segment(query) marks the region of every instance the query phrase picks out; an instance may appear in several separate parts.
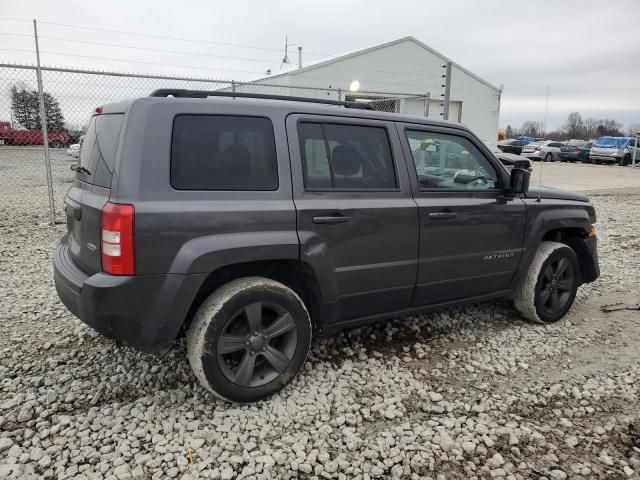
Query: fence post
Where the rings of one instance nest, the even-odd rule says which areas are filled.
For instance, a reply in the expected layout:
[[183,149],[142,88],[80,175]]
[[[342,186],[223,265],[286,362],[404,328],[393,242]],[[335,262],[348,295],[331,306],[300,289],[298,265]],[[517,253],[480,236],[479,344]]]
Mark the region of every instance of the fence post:
[[236,91],[236,82],[234,81],[232,81],[231,84],[232,93],[235,93]]
[[637,162],[636,162],[638,150],[640,149],[640,143],[639,145],[640,137],[640,132],[637,132],[635,138],[635,145],[633,159],[632,166],[636,168]]
[[38,91],[40,116],[43,140],[44,154],[44,163],[46,175],[48,191],[50,225],[55,225],[55,208],[50,156],[49,148],[47,124],[46,112],[41,69],[36,19],[33,20],[37,66],[36,71]]
[[424,113],[425,117],[429,118],[430,102],[430,92],[427,92],[425,99],[425,111]]
[[449,117],[450,96],[451,90],[451,82],[452,64],[451,60],[446,62],[445,87],[444,97],[443,114],[443,119],[448,121]]
[[342,91],[339,87],[337,91],[338,96],[338,100],[341,101],[342,101]]

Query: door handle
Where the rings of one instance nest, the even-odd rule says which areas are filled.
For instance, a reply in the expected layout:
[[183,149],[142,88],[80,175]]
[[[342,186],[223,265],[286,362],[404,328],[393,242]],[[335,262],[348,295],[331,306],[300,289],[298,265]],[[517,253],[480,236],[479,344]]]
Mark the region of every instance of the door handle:
[[341,215],[330,215],[326,216],[313,216],[313,223],[320,224],[333,224],[344,223],[350,220],[350,217]]
[[428,215],[430,219],[434,219],[439,220],[456,218],[457,214],[454,212],[433,212]]

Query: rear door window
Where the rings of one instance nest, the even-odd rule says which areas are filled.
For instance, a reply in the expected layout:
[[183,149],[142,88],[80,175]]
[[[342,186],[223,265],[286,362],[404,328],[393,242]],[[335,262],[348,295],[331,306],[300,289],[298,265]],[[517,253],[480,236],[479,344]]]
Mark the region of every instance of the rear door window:
[[89,127],[82,143],[80,155],[80,166],[85,168],[89,173],[77,172],[77,178],[87,183],[110,188],[118,145],[124,114],[103,114],[92,117]]
[[173,187],[180,190],[225,190],[270,191],[278,189],[278,177],[277,160],[273,125],[269,119],[259,117],[212,115],[177,115],[174,121],[171,156],[171,182]]
[[304,181],[306,189],[359,190],[367,189],[378,190],[398,189],[395,167],[387,131],[385,127],[308,122],[302,122],[299,126],[299,131],[303,161]]

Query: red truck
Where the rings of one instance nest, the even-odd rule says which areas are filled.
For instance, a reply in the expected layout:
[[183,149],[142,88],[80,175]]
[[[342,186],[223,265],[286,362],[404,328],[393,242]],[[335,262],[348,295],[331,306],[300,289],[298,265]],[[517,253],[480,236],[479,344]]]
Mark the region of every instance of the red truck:
[[[43,145],[43,134],[41,130],[14,129],[9,121],[0,121],[0,144],[9,145]],[[69,137],[66,131],[62,130],[55,130],[53,131],[48,131],[48,138],[49,146],[53,148],[62,148],[69,145],[70,141]]]

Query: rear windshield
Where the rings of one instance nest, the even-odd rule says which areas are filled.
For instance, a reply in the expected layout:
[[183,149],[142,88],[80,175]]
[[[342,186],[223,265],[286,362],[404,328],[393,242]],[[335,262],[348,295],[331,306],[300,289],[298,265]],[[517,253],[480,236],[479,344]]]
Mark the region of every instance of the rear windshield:
[[269,119],[259,117],[212,115],[177,115],[174,121],[171,156],[171,183],[174,188],[184,190],[225,190],[266,191],[278,189],[277,159],[273,126]]
[[121,130],[124,114],[104,114],[92,117],[89,127],[82,143],[80,154],[80,166],[85,168],[90,173],[77,173],[78,178],[85,182],[103,187],[110,188],[117,148]]

